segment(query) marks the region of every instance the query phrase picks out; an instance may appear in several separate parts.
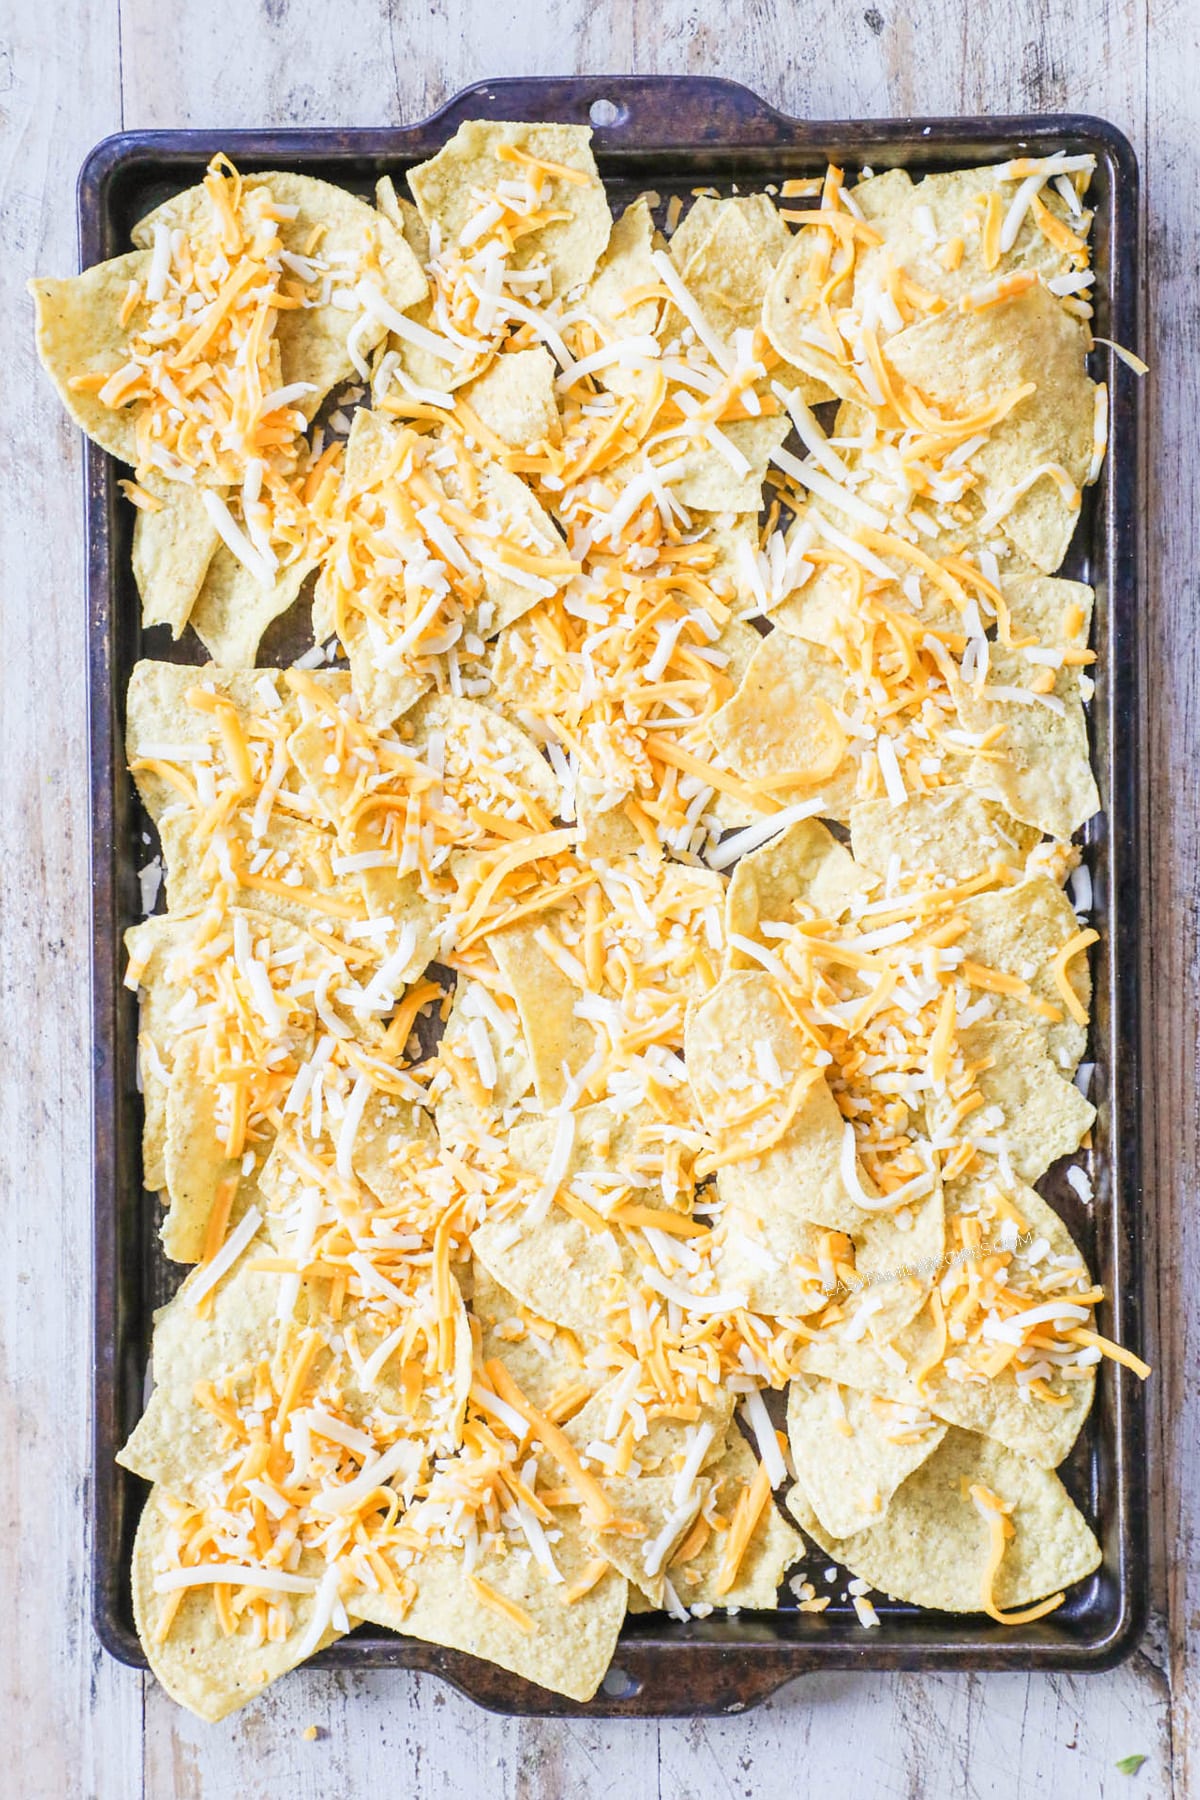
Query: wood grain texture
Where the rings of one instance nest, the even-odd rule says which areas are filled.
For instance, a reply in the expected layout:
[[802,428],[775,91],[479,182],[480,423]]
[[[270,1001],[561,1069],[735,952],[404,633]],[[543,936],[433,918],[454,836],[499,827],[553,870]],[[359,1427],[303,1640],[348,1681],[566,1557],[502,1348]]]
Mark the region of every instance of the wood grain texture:
[[[0,1225],[0,1517],[0,1588],[15,1624],[0,1655],[1,1793],[103,1800],[321,1800],[387,1792],[513,1800],[685,1800],[830,1791],[864,1796],[1186,1794],[1199,1789],[1200,1401],[1189,1371],[1200,1348],[1200,1133],[1196,1120],[1200,835],[1191,766],[1200,706],[1200,322],[1194,296],[1199,213],[1194,147],[1200,132],[1200,25],[1193,0],[883,0],[820,7],[778,0],[548,0],[545,5],[443,0],[178,0],[13,0],[0,16],[0,353],[8,405],[0,462],[8,504],[0,510],[0,765],[7,781],[0,816]],[[793,113],[817,116],[1073,109],[1109,116],[1133,138],[1147,177],[1151,356],[1146,613],[1148,816],[1153,819],[1149,946],[1148,1213],[1162,1247],[1161,1338],[1155,1347],[1155,1620],[1142,1651],[1125,1668],[1094,1678],[829,1675],[803,1681],[751,1716],[714,1721],[619,1724],[510,1721],[487,1716],[431,1678],[381,1673],[356,1678],[300,1671],[243,1716],[210,1728],[181,1713],[148,1681],[105,1660],[89,1634],[86,1597],[88,1146],[81,1098],[87,1088],[85,696],[79,442],[34,367],[24,277],[73,267],[73,174],[92,141],[122,127],[366,124],[415,119],[469,81],[497,75],[615,70],[726,73]],[[1114,1769],[1131,1751],[1149,1758],[1134,1781]]]

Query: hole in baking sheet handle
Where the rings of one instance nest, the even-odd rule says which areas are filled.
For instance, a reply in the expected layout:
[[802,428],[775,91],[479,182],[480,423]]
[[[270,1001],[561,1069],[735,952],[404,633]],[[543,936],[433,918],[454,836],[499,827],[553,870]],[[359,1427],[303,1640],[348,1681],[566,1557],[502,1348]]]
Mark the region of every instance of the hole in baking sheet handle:
[[629,120],[629,106],[602,96],[593,101],[589,107],[588,116],[590,123],[598,129],[610,128],[622,125]]

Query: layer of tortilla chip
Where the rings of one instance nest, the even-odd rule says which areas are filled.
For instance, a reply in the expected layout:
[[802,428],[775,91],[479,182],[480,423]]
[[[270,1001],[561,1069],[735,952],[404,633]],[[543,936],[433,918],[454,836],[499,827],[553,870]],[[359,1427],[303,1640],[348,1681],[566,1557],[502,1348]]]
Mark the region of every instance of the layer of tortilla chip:
[[609,1667],[626,1610],[626,1580],[611,1567],[587,1593],[568,1605],[563,1596],[596,1557],[591,1535],[581,1526],[576,1510],[565,1507],[556,1511],[550,1548],[562,1582],[551,1582],[535,1560],[517,1548],[482,1551],[471,1571],[488,1589],[515,1603],[534,1623],[529,1631],[483,1600],[472,1583],[460,1549],[430,1549],[404,1572],[416,1587],[410,1604],[364,1591],[345,1601],[352,1617],[367,1620],[408,1636],[478,1656],[527,1680],[581,1702],[592,1698]]
[[[886,1358],[871,1335],[862,1331],[851,1305],[849,1328],[836,1326],[801,1347],[796,1363],[800,1370],[925,1410],[942,1420],[989,1436],[1050,1469],[1067,1457],[1090,1410],[1095,1378],[1091,1369],[1066,1381],[1053,1371],[1044,1379],[1059,1403],[1024,1399],[1009,1368],[984,1383],[956,1380],[938,1367],[919,1388],[908,1371],[925,1367],[937,1353],[939,1336],[926,1310],[893,1339]],[[1027,1257],[1044,1240],[1053,1256],[1084,1264],[1062,1220],[1034,1189],[1019,1187],[1006,1189],[1034,1243],[1016,1248],[1013,1261],[1018,1272],[1028,1268]],[[965,1199],[976,1211],[988,1183],[956,1183],[944,1196],[948,1216]],[[998,1212],[987,1224],[988,1236],[999,1241],[1002,1217]],[[902,1374],[894,1361],[898,1355],[906,1366]]]
[[[964,731],[985,733],[1003,725],[1003,734],[991,744],[988,758],[972,758],[965,776],[972,786],[993,794],[1016,816],[1052,836],[1067,839],[1100,809],[1100,797],[1091,765],[1078,667],[1065,665],[1057,671],[1052,695],[1025,701],[989,696],[989,687],[1030,692],[1030,678],[1044,672],[1045,665],[1029,662],[1021,650],[993,642],[984,691],[958,679],[953,690],[956,708]],[[1004,584],[1012,613],[1014,638],[1036,632],[1044,649],[1082,648],[1087,642],[1093,594],[1084,584],[1038,576],[1010,578]],[[1067,634],[1063,619],[1071,606],[1083,619],[1077,631]]]
[[132,548],[132,567],[142,604],[143,627],[168,624],[175,639],[183,633],[221,540],[201,501],[201,491],[197,486],[169,480],[146,470],[140,483],[161,502],[158,510],[136,509]]
[[96,393],[75,391],[69,384],[72,377],[117,371],[127,360],[127,349],[137,314],[127,327],[119,324],[119,313],[130,282],[144,283],[151,263],[151,253],[137,249],[65,279],[39,278],[28,283],[34,301],[36,346],[41,361],[69,415],[92,440],[120,460],[132,464],[137,459],[133,407],[115,409],[101,403]]
[[[998,1023],[982,1022],[958,1031],[957,1042],[964,1061],[971,1066],[988,1063],[973,1080],[986,1105],[968,1116],[955,1130],[968,1138],[1000,1139],[1019,1179],[1032,1184],[1059,1158],[1074,1153],[1096,1119],[1096,1110],[1072,1082],[1064,1078],[1050,1058],[1043,1037],[1024,1023],[1011,1020]],[[937,1135],[946,1132],[955,1106],[945,1089],[929,1093],[926,1108],[929,1129]]]
[[1000,864],[1020,870],[1039,836],[1037,829],[1014,818],[1001,805],[965,787],[945,787],[932,792],[911,795],[900,807],[885,799],[859,801],[851,808],[849,823],[854,861],[862,868],[886,877],[895,857],[903,873],[934,871],[955,881],[966,881]]
[[[279,221],[283,249],[302,255],[320,226],[320,255],[331,260],[375,257],[378,272],[370,276],[392,306],[404,313],[426,297],[426,278],[402,233],[368,202],[329,182],[281,170],[243,175],[246,191],[266,186],[276,207],[297,209],[295,216]],[[298,402],[300,410],[313,417],[327,391],[356,372],[345,343],[362,315],[331,303],[280,312],[275,327],[281,360],[280,385],[306,381],[319,390]],[[204,186],[198,184],[162,204],[133,227],[133,241],[141,247],[153,245],[155,224],[162,222],[193,235],[209,230],[210,202]],[[367,350],[384,336],[383,325],[358,329],[359,350]]]
[[845,754],[832,774],[827,772],[833,751],[842,738],[830,710],[841,710],[847,690],[843,666],[831,655],[784,633],[773,633],[761,640],[734,696],[719,709],[710,724],[711,740],[726,757],[731,768],[748,783],[796,775],[796,782],[768,790],[785,805],[821,797],[823,816],[844,819],[853,800],[857,777],[856,763]]
[[[166,745],[194,750],[214,748],[216,761],[223,758],[219,729],[211,717],[188,704],[187,693],[202,686],[231,701],[243,725],[254,712],[281,712],[292,701],[279,670],[263,670],[254,673],[207,664],[199,666],[144,659],[135,664],[127,689],[125,741],[127,759],[131,764],[147,756],[149,750]],[[178,804],[179,792],[151,769],[135,770],[140,796],[157,824],[165,807]],[[336,671],[319,671],[313,678],[336,694],[347,689],[346,675]]]
[[[329,855],[336,847],[330,835],[279,811],[275,810],[261,841],[271,854],[257,872],[269,879],[282,879],[285,873],[300,871],[302,885],[339,904],[345,904],[365,915],[360,888],[352,876],[333,876],[329,869]],[[195,911],[204,906],[221,874],[210,844],[198,839],[194,816],[182,810],[163,817],[159,829],[166,874],[168,910],[179,913]],[[231,889],[231,902],[304,926],[335,931],[342,922],[298,899],[287,898],[287,886],[282,894],[243,887],[235,882]]]
[[476,191],[494,190],[499,183],[521,179],[520,165],[502,159],[496,154],[499,144],[511,145],[532,156],[582,172],[590,178],[584,185],[551,174],[545,182],[545,209],[562,216],[519,239],[509,260],[518,270],[543,261],[548,267],[551,293],[556,298],[589,281],[608,242],[612,224],[606,192],[597,172],[590,146],[591,132],[587,127],[558,124],[467,120],[432,159],[408,171],[408,185],[426,226],[438,225],[443,247],[455,246],[465,225],[477,209]]
[[[311,1595],[288,1595],[292,1625],[285,1640],[254,1642],[248,1625],[230,1637],[223,1635],[208,1587],[185,1591],[165,1641],[159,1642],[156,1633],[164,1602],[171,1597],[154,1593],[156,1564],[167,1556],[171,1525],[161,1509],[159,1487],[147,1499],[135,1539],[132,1560],[133,1607],[135,1623],[152,1672],[169,1696],[204,1720],[215,1723],[254,1699],[268,1686],[297,1665],[296,1651],[306,1634],[314,1606]],[[298,1568],[318,1580],[324,1569],[323,1559],[311,1551]],[[330,1626],[316,1648],[323,1648],[342,1634]]]
[[880,1522],[899,1486],[939,1446],[949,1427],[931,1421],[929,1414],[817,1377],[801,1375],[794,1378],[788,1391],[787,1430],[798,1481],[824,1532],[841,1539]]
[[485,427],[506,445],[515,450],[535,450],[542,442],[556,442],[561,435],[561,422],[555,392],[556,365],[544,347],[539,346],[496,356],[485,371],[462,390],[461,396]]
[[[1079,931],[1078,921],[1067,896],[1048,875],[1035,874],[1016,886],[971,897],[962,902],[958,911],[969,920],[969,930],[954,946],[965,959],[1026,980],[1034,997],[1056,1008],[1062,1017],[1052,1024],[1015,996],[993,995],[994,1016],[1001,1019],[1011,1019],[1043,1034],[1054,1062],[1065,1074],[1073,1073],[1086,1049],[1087,1027],[1076,1023],[1069,1015],[1053,975],[1052,962],[1057,951]],[[1068,983],[1085,1011],[1091,1003],[1091,978],[1086,955],[1076,955],[1066,970]]]
[[[762,921],[789,925],[796,923],[801,906],[814,910],[817,915],[837,918],[863,889],[863,877],[853,858],[817,819],[798,820],[775,838],[737,861],[726,894],[726,934],[757,939]],[[726,953],[730,969],[750,969],[757,965],[749,954],[731,943]]]
[[560,1102],[567,1086],[564,1065],[571,1076],[577,1074],[592,1054],[596,1036],[591,1024],[574,1013],[579,990],[536,941],[540,923],[536,920],[517,923],[489,936],[486,942],[518,1007],[541,1109],[548,1111]]
[[[1059,465],[1078,489],[1086,479],[1092,456],[1095,385],[1085,372],[1086,338],[1078,323],[1040,283],[1012,299],[978,312],[947,312],[911,326],[889,339],[883,353],[897,373],[933,404],[952,413],[968,413],[987,407],[1022,382],[1033,381],[1037,388],[996,425],[969,461],[980,477],[979,498],[985,510],[1001,504],[1021,480],[1043,464]],[[1017,499],[1001,520],[1001,530],[1039,569],[1052,573],[1063,561],[1079,514],[1048,475]]]
[[1026,1606],[1082,1579],[1101,1564],[1099,1543],[1056,1475],[1004,1446],[969,1432],[951,1429],[935,1452],[900,1485],[880,1523],[838,1539],[825,1531],[797,1488],[789,1498],[789,1508],[822,1548],[871,1585],[895,1599],[948,1612],[969,1613],[984,1611],[983,1587],[991,1540],[989,1525],[970,1497],[969,1486],[979,1483],[1010,1508],[1014,1536],[1009,1539],[993,1585],[994,1600],[1003,1610]]
[[[1043,281],[1073,271],[1071,256],[1052,244],[1039,228],[1032,208],[1027,211],[1012,246],[988,269],[982,256],[984,212],[979,202],[997,192],[1006,215],[1021,181],[1016,175],[999,181],[995,166],[934,173],[914,184],[904,170],[892,169],[857,184],[852,194],[864,218],[883,233],[883,245],[860,247],[855,264],[854,309],[861,312],[870,295],[886,285],[890,268],[901,269],[918,287],[951,303],[987,283],[1020,270],[1032,269]],[[1074,218],[1061,196],[1047,183],[1040,194],[1041,203],[1076,235],[1082,235],[1083,221]],[[963,245],[958,267],[948,270],[937,252],[957,237]],[[876,316],[880,341],[887,335],[888,326],[882,310]]]
[[[395,855],[394,845],[384,845],[381,835],[381,814],[368,814],[353,819],[347,809],[356,778],[344,762],[331,772],[326,766],[332,743],[325,719],[313,717],[293,731],[287,747],[317,807],[317,816],[337,826],[339,849],[343,855],[356,856],[385,849]],[[359,869],[349,878],[371,919],[388,919],[397,934],[409,923],[415,934],[409,958],[395,973],[396,982],[410,982],[424,970],[433,956],[440,923],[440,908],[422,892],[419,873],[413,870],[400,875],[397,864]]]
[[[725,1219],[731,1242],[738,1236],[729,1216],[735,1215],[741,1230],[758,1237],[761,1248],[783,1273],[793,1248],[792,1228],[801,1223],[837,1231],[861,1229],[866,1215],[848,1193],[840,1170],[844,1122],[825,1078],[818,1071],[785,1128],[770,1147],[744,1161],[726,1164],[719,1171],[718,1186],[730,1205]],[[751,1143],[765,1137],[785,1114],[794,1083],[811,1067],[812,1046],[788,1012],[774,978],[761,969],[727,973],[703,1000],[689,1009],[685,1034],[685,1060],[693,1093],[706,1127],[721,1140],[737,1124],[728,1100],[731,1093],[750,1089],[756,1078],[756,1046],[761,1043],[772,1052],[785,1081],[774,1107],[744,1130]]]
[[[633,1456],[643,1475],[675,1479],[688,1453],[693,1435],[699,1427],[711,1427],[712,1437],[699,1469],[703,1474],[722,1457],[732,1426],[735,1396],[728,1388],[718,1388],[709,1402],[699,1404],[696,1419],[683,1420],[666,1414],[656,1416],[652,1409],[647,1413],[647,1428],[643,1436],[635,1437]],[[567,1438],[583,1454],[591,1441],[610,1442],[605,1421],[621,1384],[620,1374],[604,1384],[570,1420],[564,1428]],[[610,1482],[597,1458],[596,1473],[608,1488]]]
[[752,331],[759,325],[763,299],[774,268],[791,245],[791,235],[769,196],[762,192],[717,200],[701,196],[670,239],[670,255],[692,297],[696,300],[706,320],[722,343],[731,347],[737,329]]

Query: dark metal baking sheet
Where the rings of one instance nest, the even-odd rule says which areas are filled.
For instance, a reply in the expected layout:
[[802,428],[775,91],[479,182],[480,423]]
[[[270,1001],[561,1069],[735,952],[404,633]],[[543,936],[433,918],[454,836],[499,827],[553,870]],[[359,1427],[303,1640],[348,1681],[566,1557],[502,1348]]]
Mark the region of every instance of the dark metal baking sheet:
[[[247,170],[286,165],[366,193],[380,173],[397,174],[436,151],[464,118],[540,118],[594,124],[597,164],[617,203],[648,186],[668,195],[702,185],[747,189],[822,170],[829,159],[848,168],[904,166],[913,173],[1060,150],[1095,152],[1095,332],[1130,346],[1137,340],[1138,168],[1128,141],[1109,123],[1084,116],[813,122],[783,116],[739,84],[707,78],[617,76],[497,81],[465,89],[436,114],[412,127],[360,130],[125,133],[102,142],[84,163],[78,186],[81,267],[125,250],[133,223],[164,196],[197,180],[213,151],[223,147]],[[1135,1378],[1105,1362],[1092,1415],[1062,1475],[1101,1538],[1104,1564],[1050,1618],[1019,1628],[880,1602],[880,1627],[863,1630],[850,1606],[836,1597],[824,1615],[747,1613],[677,1625],[656,1614],[629,1620],[602,1692],[582,1707],[465,1655],[362,1627],[315,1659],[324,1667],[430,1669],[490,1709],[520,1714],[679,1715],[744,1710],[799,1674],[820,1669],[1102,1669],[1131,1651],[1146,1620],[1148,1568],[1143,1412]],[[86,454],[92,809],[94,1264],[93,1616],[100,1639],[116,1658],[145,1666],[132,1621],[128,1560],[145,1487],[112,1460],[142,1410],[152,1310],[171,1292],[180,1272],[163,1260],[157,1238],[159,1201],[140,1186],[140,1105],[135,1084],[136,1002],[121,985],[121,933],[139,917],[139,807],[122,758],[123,699],[131,667],[141,654],[203,660],[195,640],[172,647],[163,630],[143,634],[130,564],[130,508],[118,497],[116,464],[89,443]],[[1065,572],[1095,586],[1096,690],[1089,721],[1104,810],[1084,833],[1102,939],[1094,954],[1093,1095],[1100,1112],[1091,1155],[1095,1202],[1084,1207],[1063,1180],[1040,1184],[1066,1218],[1107,1294],[1100,1329],[1136,1350],[1141,1340],[1138,981],[1136,965],[1141,838],[1138,828],[1138,402],[1136,378],[1108,350],[1096,350],[1092,371],[1111,387],[1111,447],[1101,482],[1088,492]],[[264,644],[265,660],[290,660],[286,622]]]

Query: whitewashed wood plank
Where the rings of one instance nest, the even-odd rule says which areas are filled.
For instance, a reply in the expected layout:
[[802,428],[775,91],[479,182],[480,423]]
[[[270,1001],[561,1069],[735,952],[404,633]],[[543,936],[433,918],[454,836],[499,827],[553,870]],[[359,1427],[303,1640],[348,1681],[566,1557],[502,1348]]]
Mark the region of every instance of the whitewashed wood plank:
[[5,790],[0,816],[0,1191],[4,1198],[0,1263],[0,1591],[5,1601],[6,1637],[0,1664],[1,1789],[40,1800],[76,1793],[123,1800],[140,1794],[141,1679],[103,1657],[90,1631],[87,1577],[89,1221],[88,1050],[87,791],[85,733],[83,564],[80,525],[80,442],[36,365],[26,278],[35,271],[67,274],[75,268],[74,178],[91,142],[120,123],[116,9],[96,4],[10,10],[0,33],[0,350],[6,405],[0,444],[0,642],[3,646],[0,758]]

